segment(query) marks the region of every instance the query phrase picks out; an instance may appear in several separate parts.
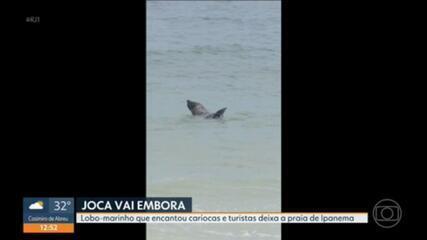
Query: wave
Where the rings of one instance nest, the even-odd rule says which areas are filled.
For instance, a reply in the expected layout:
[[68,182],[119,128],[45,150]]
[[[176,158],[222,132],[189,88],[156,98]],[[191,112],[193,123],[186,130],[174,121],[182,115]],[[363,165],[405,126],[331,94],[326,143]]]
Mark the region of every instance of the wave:
[[272,48],[262,47],[258,47],[246,46],[236,43],[232,44],[214,45],[197,45],[190,47],[178,49],[153,50],[148,50],[147,53],[148,56],[164,56],[176,54],[194,53],[195,54],[212,54],[219,55],[217,54],[241,53],[262,52],[266,52],[273,53],[278,51]]

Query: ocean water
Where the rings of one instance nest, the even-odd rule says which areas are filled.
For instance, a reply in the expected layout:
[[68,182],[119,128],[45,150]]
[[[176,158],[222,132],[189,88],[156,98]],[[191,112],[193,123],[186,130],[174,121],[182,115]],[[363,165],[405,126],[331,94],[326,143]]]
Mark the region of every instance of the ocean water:
[[[280,1],[148,1],[147,6],[147,64],[147,196],[193,197],[193,211],[280,211],[281,193],[281,54]],[[147,226],[147,237],[152,240],[163,239],[280,239],[280,225],[270,224],[160,224]],[[223,120],[205,120],[192,116],[186,105],[187,99],[202,103],[208,110],[215,111],[223,107],[227,108]]]

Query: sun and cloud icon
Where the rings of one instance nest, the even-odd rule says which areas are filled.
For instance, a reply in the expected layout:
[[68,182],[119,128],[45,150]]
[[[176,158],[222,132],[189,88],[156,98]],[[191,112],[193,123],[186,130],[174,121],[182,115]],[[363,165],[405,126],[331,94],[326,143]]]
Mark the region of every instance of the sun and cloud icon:
[[30,203],[29,209],[32,210],[41,210],[45,208],[43,207],[44,205],[43,201],[38,201],[36,202],[35,202],[31,204]]

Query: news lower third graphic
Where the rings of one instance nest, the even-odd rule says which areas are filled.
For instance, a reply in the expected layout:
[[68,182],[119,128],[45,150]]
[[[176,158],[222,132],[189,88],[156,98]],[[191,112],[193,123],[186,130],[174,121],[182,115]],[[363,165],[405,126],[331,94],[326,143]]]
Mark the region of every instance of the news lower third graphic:
[[77,198],[76,204],[78,211],[85,212],[192,212],[192,199],[188,197],[164,198],[166,197],[157,197],[155,198]]
[[74,211],[74,198],[24,198],[23,203],[23,233],[74,233],[75,212]]
[[[23,199],[23,233],[74,233],[76,224],[146,224],[191,223],[263,223],[272,224],[277,223],[300,224],[367,224],[369,220],[368,212],[192,212],[192,197],[180,197],[168,198],[164,197],[146,198],[104,198],[100,197],[90,198],[49,198],[45,197],[39,198],[29,197]],[[377,225],[383,228],[391,228],[397,225],[402,217],[402,210],[396,201],[389,199],[380,200],[372,209],[372,218]]]

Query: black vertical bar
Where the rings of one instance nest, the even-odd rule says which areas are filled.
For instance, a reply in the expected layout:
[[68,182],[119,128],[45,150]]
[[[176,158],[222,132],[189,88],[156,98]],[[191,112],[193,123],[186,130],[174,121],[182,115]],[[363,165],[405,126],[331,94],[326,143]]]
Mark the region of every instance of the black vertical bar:
[[[282,99],[282,142],[282,154],[281,177],[281,211],[286,212],[289,206],[288,203],[288,199],[287,190],[289,166],[288,161],[289,161],[288,146],[288,90],[289,92],[288,85],[289,77],[288,73],[289,69],[288,48],[288,0],[284,0],[281,7],[282,11],[281,10],[282,25],[281,23],[282,43],[281,53],[282,59]],[[289,229],[287,224],[281,224],[281,239],[288,239],[288,233]]]
[[[12,133],[8,140],[13,154],[7,161],[20,163],[16,166],[10,167],[10,171],[17,174],[15,184],[7,187],[9,191],[14,192],[15,208],[11,208],[16,219],[15,223],[16,239],[35,239],[34,235],[22,234],[22,197],[90,197],[94,196],[115,197],[144,197],[146,193],[145,171],[146,167],[145,120],[145,87],[145,0],[133,3],[72,1],[32,1],[28,3],[20,1],[13,9],[19,12],[9,19],[17,26],[11,26],[14,32],[6,35],[13,38],[13,44],[7,45],[13,52],[9,61],[14,64],[11,77],[5,87],[7,91],[8,106],[11,110],[7,117],[8,127]],[[100,225],[76,225],[76,234],[64,235],[47,234],[37,235],[38,239],[106,239],[112,238],[123,239],[124,232],[127,236],[145,236],[145,225]],[[27,16],[40,17],[40,23],[24,22]]]

